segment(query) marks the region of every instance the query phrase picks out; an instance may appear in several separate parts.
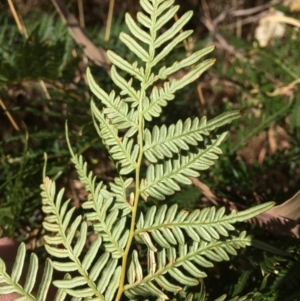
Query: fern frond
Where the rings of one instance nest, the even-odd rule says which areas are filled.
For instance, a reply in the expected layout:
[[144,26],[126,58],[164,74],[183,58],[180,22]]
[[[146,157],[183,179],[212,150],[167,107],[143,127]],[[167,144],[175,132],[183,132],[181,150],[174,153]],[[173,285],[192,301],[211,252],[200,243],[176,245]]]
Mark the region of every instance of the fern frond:
[[[103,298],[96,297],[95,299],[91,298],[95,295],[93,290],[91,288],[79,289],[73,289],[85,284],[85,280],[83,276],[71,278],[69,276],[67,279],[54,281],[54,284],[59,287],[64,287],[64,289],[70,296],[81,299],[84,298],[89,298],[89,300],[105,300],[110,301],[112,300],[116,290],[119,283],[120,273],[120,266],[117,267],[117,260],[113,259],[106,260],[110,257],[108,256],[104,256],[108,254],[106,253],[100,256],[95,266],[91,272],[91,276],[93,279],[98,278],[100,273],[103,274],[97,282],[97,289],[103,296]],[[101,260],[100,259],[104,259],[101,264],[97,263]]]
[[[181,31],[184,25],[188,24],[187,23],[191,18],[193,14],[193,12],[191,11],[187,11],[189,12],[184,13],[172,26],[157,38],[154,43],[154,48],[158,48],[159,47],[163,44],[170,40],[173,40],[177,33]],[[153,62],[152,66],[154,66],[157,60],[153,60]],[[158,16],[160,13],[159,8],[156,13]],[[156,30],[158,29],[154,27],[155,31]],[[155,58],[159,57],[159,53],[157,57]],[[168,17],[168,14],[165,15]],[[154,18],[156,17],[154,14]],[[174,46],[171,47],[174,48]],[[192,33],[191,31],[190,34]]]
[[[110,120],[117,129],[124,129],[131,128],[131,136],[137,131],[137,121],[138,123],[137,111],[133,109],[133,108],[129,110],[128,104],[124,100],[119,97],[115,97],[115,93],[113,90],[109,95],[102,89],[98,86],[93,77],[91,73],[89,67],[87,70],[87,77],[89,84],[91,90],[96,97],[101,100],[101,101],[105,106],[102,113],[106,116],[106,118]],[[95,116],[99,110],[93,105],[92,111]]]
[[120,174],[126,175],[135,169],[136,165],[136,160],[139,153],[139,147],[136,143],[135,146],[133,139],[129,139],[128,136],[124,136],[124,138],[119,137],[117,128],[109,123],[109,121],[102,112],[97,109],[93,101],[91,103],[91,108],[95,118],[99,121],[100,125],[97,124],[94,119],[94,124],[105,145],[106,145],[112,157],[116,162],[118,167],[118,162],[120,165]]
[[215,207],[195,210],[191,213],[185,210],[178,211],[178,205],[174,204],[168,209],[166,204],[162,206],[157,210],[157,206],[152,206],[147,212],[145,216],[141,213],[136,226],[135,237],[139,242],[144,243],[153,250],[156,250],[150,236],[160,246],[164,248],[169,248],[176,245],[184,245],[186,235],[196,242],[204,240],[208,242],[221,239],[221,237],[229,237],[229,231],[235,231],[233,224],[237,222],[241,222],[252,218],[257,215],[270,209],[275,204],[272,202],[268,202],[237,213],[234,209],[229,215],[225,215],[225,208],[223,207],[217,210]]
[[[225,216],[225,209],[208,208],[191,212],[183,210],[178,211],[178,205],[147,208],[147,213],[138,215],[141,198],[147,201],[148,196],[161,200],[179,190],[181,184],[191,184],[191,177],[198,177],[201,171],[210,167],[222,152],[219,146],[227,134],[222,127],[243,114],[239,111],[228,112],[208,121],[204,117],[179,121],[169,126],[155,126],[153,130],[145,129],[146,122],[158,116],[179,89],[198,79],[204,71],[214,64],[214,59],[200,60],[214,49],[212,45],[168,66],[155,67],[180,43],[192,34],[191,30],[184,31],[183,26],[191,19],[192,11],[185,13],[161,34],[159,32],[178,10],[180,6],[173,6],[175,0],[139,0],[144,12],[137,15],[137,21],[128,14],[124,17],[130,33],[120,33],[120,39],[139,60],[132,64],[112,51],[107,53],[113,64],[110,75],[119,92],[106,93],[95,81],[88,68],[87,75],[90,88],[101,103],[99,110],[92,100],[91,109],[95,127],[116,166],[118,174],[111,183],[104,185],[89,171],[82,157],[74,154],[68,141],[73,163],[88,194],[87,200],[81,205],[85,216],[73,216],[75,209],[68,209],[70,199],[62,204],[63,189],[56,194],[55,183],[46,178],[42,186],[43,210],[47,215],[42,226],[51,234],[45,236],[47,252],[54,257],[52,265],[56,270],[72,274],[66,274],[63,280],[57,280],[53,283],[60,289],[58,301],[62,301],[67,293],[73,301],[121,301],[124,294],[133,301],[141,297],[154,296],[160,301],[166,300],[186,287],[199,285],[202,278],[206,277],[205,269],[212,267],[214,262],[229,260],[231,255],[236,255],[236,250],[251,244],[251,239],[243,232],[236,237],[228,234],[235,230],[234,223],[248,219],[270,208],[274,204],[268,203],[240,212],[233,211]],[[170,76],[183,68],[189,68],[181,78],[171,80]],[[88,248],[85,248],[90,228],[97,235]],[[141,180],[144,157],[150,161],[145,178]],[[202,285],[199,298],[205,300],[205,291]],[[11,277],[17,279],[19,275],[16,269]],[[122,70],[130,74],[129,78],[122,76]],[[189,294],[185,301],[192,301],[194,296]],[[154,83],[160,80],[162,84],[155,88]],[[32,279],[25,286],[31,289]],[[32,269],[29,279],[37,272]]]
[[118,72],[115,66],[113,65],[111,69],[111,78],[113,81],[121,90],[120,94],[123,95],[127,95],[129,96],[124,99],[124,102],[131,102],[135,103],[135,106],[138,105],[139,101],[139,91],[136,91],[132,86],[132,79],[131,79],[127,82]]
[[198,62],[204,56],[208,54],[214,50],[214,46],[209,46],[205,48],[195,52],[188,57],[184,59],[179,62],[176,61],[172,66],[168,67],[165,66],[160,69],[158,73],[154,78],[155,81],[159,79],[164,80],[162,79],[166,79],[169,76],[182,69],[185,68],[189,67]]
[[86,219],[92,222],[94,230],[103,238],[103,242],[106,251],[111,252],[113,258],[119,258],[123,255],[126,244],[128,239],[129,231],[125,226],[126,220],[126,216],[119,217],[119,211],[115,208],[111,209],[114,200],[113,196],[107,199],[103,197],[103,196],[100,192],[96,201],[97,202],[89,201],[82,204],[82,208],[87,211],[91,209],[93,210],[85,214]]
[[103,187],[103,183],[101,182],[97,184],[96,183],[96,176],[93,176],[93,175],[92,171],[88,172],[87,167],[87,163],[83,161],[83,156],[74,154],[73,150],[72,150],[68,135],[68,127],[66,122],[66,138],[70,154],[71,154],[71,160],[73,164],[74,164],[79,176],[79,178],[81,182],[85,187],[86,191],[89,193],[88,198],[89,199],[95,200],[97,195],[98,195],[99,190]]
[[136,54],[136,56],[140,58],[143,62],[147,63],[149,59],[149,55],[144,48],[140,46],[140,44],[135,41],[131,36],[123,32],[122,32],[119,37],[120,40],[129,48],[132,53]]
[[[83,221],[81,216],[78,216],[72,223],[71,220],[75,207],[67,211],[69,200],[62,205],[61,204],[64,189],[60,190],[55,200],[56,191],[55,184],[47,177],[42,187],[43,210],[47,215],[43,224],[45,229],[53,233],[52,237],[46,234],[44,238],[46,242],[45,247],[49,254],[57,258],[64,258],[68,261],[62,262],[54,260],[52,263],[53,267],[57,270],[65,272],[78,271],[80,276],[53,282],[57,287],[64,289],[69,295],[84,298],[95,296],[101,301],[105,301],[105,296],[98,290],[97,279],[101,270],[101,266],[105,267],[105,261],[112,256],[108,253],[108,258],[101,256],[97,261],[94,266],[90,266],[95,259],[99,249],[102,244],[102,239],[100,235],[94,240],[88,252],[84,255],[82,261],[80,257],[87,239],[87,222]],[[117,278],[113,272],[109,277],[107,276],[108,281]],[[111,258],[110,261],[116,261],[116,259]],[[108,286],[108,282],[105,287],[105,290]]]
[[[97,208],[97,199],[99,194],[102,193],[103,197],[108,198],[115,197],[114,209],[119,209],[123,211],[123,216],[131,212],[131,207],[127,200],[126,191],[129,185],[130,185],[134,179],[130,178],[124,181],[122,177],[115,178],[115,183],[110,182],[111,192],[107,190],[105,185],[101,182],[96,185],[96,178],[91,171],[88,174],[87,167],[87,163],[83,161],[82,155],[79,156],[74,153],[71,147],[69,139],[67,133],[67,142],[72,159],[71,160],[74,164],[79,176],[80,181],[84,184],[86,191],[89,192],[88,201],[93,202],[94,206],[91,207]],[[68,129],[66,125],[66,132],[68,132]]]
[[123,70],[127,72],[131,75],[138,79],[140,81],[142,81],[145,74],[144,75],[144,71],[141,67],[140,70],[137,66],[137,62],[131,64],[124,59],[120,56],[114,52],[110,50],[108,50],[107,53],[109,59],[114,65]]
[[241,112],[237,110],[231,112],[227,112],[215,118],[208,122],[207,121],[206,117],[192,119],[188,118],[184,123],[180,120],[175,124],[170,125],[168,128],[164,125],[159,128],[158,126],[154,126],[151,133],[149,129],[145,129],[144,136],[145,144],[144,149],[144,153],[147,159],[152,163],[156,163],[158,159],[162,160],[166,157],[171,158],[182,150],[189,150],[191,145],[196,146],[201,141],[203,141],[203,135],[209,135],[209,131],[213,130],[226,124],[231,122],[235,119],[240,118]]
[[143,115],[146,120],[151,121],[153,117],[158,117],[162,111],[162,107],[166,106],[168,101],[173,100],[175,92],[181,89],[185,86],[199,78],[203,72],[204,72],[214,64],[215,60],[210,59],[203,62],[193,69],[180,79],[176,80],[174,79],[170,82],[165,82],[163,87],[159,88],[154,86],[150,95],[149,99],[145,99],[143,109]]
[[[247,236],[245,232],[241,232],[238,237],[232,237],[226,241],[218,240],[213,240],[210,242],[200,241],[202,242],[194,242],[189,245],[185,244],[176,248],[163,248],[159,251],[155,253],[151,250],[148,252],[152,252],[151,261],[148,261],[147,271],[147,275],[142,275],[142,265],[138,260],[135,250],[133,251],[128,276],[128,284],[124,286],[126,296],[130,298],[134,299],[139,295],[145,296],[154,295],[167,301],[168,297],[165,292],[173,293],[182,290],[183,286],[194,286],[199,285],[199,278],[204,278],[206,275],[202,268],[212,267],[214,262],[224,261],[229,261],[229,255],[236,255],[236,250],[250,245],[251,237]],[[172,279],[170,282],[166,277],[166,273]]]
[[46,259],[43,275],[41,281],[39,285],[37,296],[34,296],[32,292],[38,278],[37,275],[39,264],[38,259],[36,255],[32,253],[30,257],[30,261],[26,276],[25,283],[23,287],[20,283],[20,279],[25,270],[24,266],[26,253],[26,247],[24,243],[19,246],[16,258],[11,275],[10,277],[6,272],[6,268],[5,263],[0,257],[0,296],[6,295],[14,292],[20,294],[20,300],[36,301],[45,301],[47,296],[52,279],[53,270],[50,259]]
[[131,16],[127,13],[125,16],[125,21],[129,29],[133,35],[141,41],[149,45],[153,42],[151,37],[147,32],[143,30],[139,27]]
[[109,187],[110,185],[111,193],[104,189],[102,193],[104,197],[106,197],[105,193],[108,193],[108,197],[110,196],[115,197],[115,202],[114,207],[115,209],[119,209],[123,211],[122,216],[129,214],[132,210],[132,206],[128,200],[128,196],[127,196],[126,192],[128,188],[132,183],[133,182],[133,178],[129,178],[125,180],[121,177],[115,177],[114,182],[110,182]]
[[228,133],[224,132],[215,139],[211,141],[211,145],[205,147],[206,148],[195,153],[189,152],[185,155],[181,154],[178,159],[165,159],[163,163],[150,164],[147,170],[146,179],[142,179],[140,188],[142,197],[146,199],[150,196],[160,200],[165,199],[165,195],[171,195],[176,191],[180,190],[178,183],[190,185],[191,181],[188,177],[199,177],[199,170],[204,170],[210,167],[218,157],[217,154],[223,153],[219,147],[218,147]]

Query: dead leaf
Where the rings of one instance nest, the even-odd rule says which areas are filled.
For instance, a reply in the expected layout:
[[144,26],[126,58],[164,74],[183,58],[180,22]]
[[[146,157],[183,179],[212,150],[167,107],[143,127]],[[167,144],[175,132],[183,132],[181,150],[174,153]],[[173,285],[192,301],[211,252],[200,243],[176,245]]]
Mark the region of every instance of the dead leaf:
[[285,26],[282,24],[276,19],[275,19],[277,16],[284,17],[284,14],[278,10],[270,9],[268,13],[263,17],[260,19],[259,24],[256,29],[255,32],[255,37],[258,41],[261,48],[267,46],[274,37],[281,37],[284,35],[285,31]]
[[252,165],[257,159],[261,163],[263,163],[265,156],[267,153],[267,139],[268,139],[266,131],[263,131],[256,136],[250,139],[245,147],[237,151],[237,153],[238,157],[243,159],[248,165]]
[[290,7],[290,10],[293,12],[300,12],[300,1],[296,2],[296,0],[294,4],[293,2]]
[[291,220],[298,221],[300,220],[300,189],[294,196],[286,201],[282,204],[274,207],[270,210],[269,209],[268,213],[271,214],[283,217]]

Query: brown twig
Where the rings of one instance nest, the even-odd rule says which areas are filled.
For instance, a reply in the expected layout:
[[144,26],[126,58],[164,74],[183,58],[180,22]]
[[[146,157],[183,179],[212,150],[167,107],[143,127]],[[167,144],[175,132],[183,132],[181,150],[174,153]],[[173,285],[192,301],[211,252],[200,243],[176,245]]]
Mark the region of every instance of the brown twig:
[[1,99],[0,100],[0,105],[4,111],[4,112],[7,116],[12,125],[16,131],[20,131],[20,129],[16,122],[14,120],[12,116],[8,110],[7,109],[5,105]]
[[79,20],[80,26],[84,28],[85,27],[85,23],[84,14],[83,4],[82,0],[78,0],[78,6],[79,16]]
[[115,0],[110,0],[109,5],[109,9],[107,19],[105,35],[105,40],[106,42],[109,41],[110,36],[111,28],[113,13],[114,8]]
[[8,0],[8,3],[11,11],[16,23],[19,30],[26,38],[28,38],[28,34],[26,29],[22,22],[21,23],[21,19],[17,13],[13,3],[12,0]]

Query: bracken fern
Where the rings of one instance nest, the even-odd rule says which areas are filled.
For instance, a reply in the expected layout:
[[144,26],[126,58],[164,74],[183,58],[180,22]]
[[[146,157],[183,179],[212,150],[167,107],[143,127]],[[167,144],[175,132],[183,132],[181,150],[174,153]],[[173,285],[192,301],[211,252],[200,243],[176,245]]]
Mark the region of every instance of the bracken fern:
[[[139,27],[130,15],[126,14],[126,23],[132,36],[121,32],[120,39],[138,58],[140,62],[129,63],[114,52],[108,51],[108,56],[112,63],[111,78],[120,91],[119,95],[114,91],[108,94],[95,82],[89,69],[87,75],[90,88],[96,98],[90,103],[95,126],[114,163],[119,175],[110,184],[98,183],[94,175],[87,170],[87,166],[82,157],[74,154],[68,140],[72,161],[88,194],[87,200],[82,204],[83,216],[74,216],[75,207],[70,209],[70,200],[63,201],[64,190],[56,191],[55,182],[46,177],[41,187],[42,191],[43,210],[46,215],[43,226],[50,233],[45,236],[46,250],[53,258],[46,261],[43,277],[36,297],[32,292],[36,279],[38,264],[37,256],[32,254],[24,286],[19,284],[25,259],[25,245],[21,244],[11,276],[6,273],[4,261],[0,261],[0,294],[7,294],[16,291],[22,296],[19,300],[45,300],[52,278],[53,269],[66,273],[64,279],[52,281],[58,290],[55,300],[66,300],[68,294],[74,301],[85,300],[118,301],[125,296],[131,300],[150,298],[166,300],[177,294],[185,295],[192,286],[201,286],[201,299],[206,300],[201,278],[206,277],[205,269],[212,267],[214,262],[229,260],[231,255],[237,255],[236,250],[250,244],[252,239],[243,232],[237,234],[233,224],[250,218],[270,208],[273,203],[268,203],[240,212],[233,211],[227,216],[224,208],[207,208],[190,212],[178,209],[178,205],[149,206],[147,210],[141,210],[140,203],[144,203],[143,209],[154,200],[162,200],[180,190],[181,185],[191,185],[191,177],[199,177],[200,171],[208,169],[222,152],[219,147],[226,135],[225,126],[242,115],[240,111],[227,112],[209,121],[205,117],[182,120],[169,126],[164,125],[150,129],[145,126],[154,118],[159,117],[163,109],[174,97],[175,92],[195,80],[214,63],[213,58],[198,62],[214,49],[211,45],[170,66],[158,67],[169,53],[193,32],[181,30],[193,15],[190,11],[186,13],[160,35],[159,31],[175,16],[180,6],[173,6],[173,0],[140,0],[143,11],[137,14],[137,21],[143,26]],[[184,68],[190,68],[182,78],[169,80],[171,75]],[[86,251],[85,247],[92,232],[95,236]],[[129,81],[120,74],[120,70],[132,76]],[[185,300],[192,300],[194,295],[188,294]],[[140,168],[144,165],[146,169],[145,176]],[[97,107],[98,98],[101,102],[101,109]]]

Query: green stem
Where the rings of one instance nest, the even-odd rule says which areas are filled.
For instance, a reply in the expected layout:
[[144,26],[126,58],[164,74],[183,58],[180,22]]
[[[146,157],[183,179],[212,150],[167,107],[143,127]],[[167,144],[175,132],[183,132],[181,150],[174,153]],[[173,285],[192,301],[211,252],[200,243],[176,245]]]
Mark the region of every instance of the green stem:
[[[135,188],[134,205],[133,203],[131,222],[129,235],[127,244],[124,253],[122,257],[122,266],[120,282],[119,288],[116,297],[115,301],[119,301],[124,291],[125,276],[126,274],[128,257],[129,253],[135,233],[135,227],[137,215],[138,204],[140,196],[140,170],[142,163],[144,151],[143,146],[144,121],[143,110],[143,99],[146,95],[145,90],[146,76],[144,80],[141,84],[141,92],[139,102],[139,112],[138,135],[138,145],[140,146],[140,150],[135,172]],[[150,73],[151,67],[147,63],[146,74]]]
[[135,225],[136,221],[138,204],[140,192],[140,168],[142,163],[143,153],[142,149],[143,143],[143,124],[142,120],[143,116],[140,110],[139,115],[139,127],[138,142],[140,146],[140,151],[137,164],[136,171],[135,179],[136,183],[135,191],[134,202],[132,210],[132,215],[131,220],[130,231],[127,244],[124,253],[122,257],[122,267],[121,274],[120,283],[117,295],[115,301],[119,301],[123,293],[124,289],[124,285],[127,266],[128,257],[129,253],[131,247],[135,232]]
[[[140,170],[144,154],[144,142],[143,144],[144,136],[143,138],[144,130],[144,113],[143,100],[146,96],[146,90],[149,85],[148,81],[151,73],[152,68],[151,64],[155,55],[154,42],[156,38],[156,31],[151,28],[150,33],[152,37],[152,41],[153,43],[149,45],[149,59],[146,64],[145,73],[143,80],[141,84],[140,96],[138,110],[139,112],[138,135],[137,139],[140,150],[135,172],[135,191],[134,202],[132,210],[132,214],[130,230],[128,241],[126,246],[125,251],[122,257],[122,268],[119,288],[116,296],[115,301],[119,301],[124,291],[124,287],[125,277],[127,269],[127,264],[129,252],[132,245],[132,242],[135,235],[135,228],[137,216],[138,203],[139,201],[141,191],[140,190]],[[151,16],[154,25],[156,21],[155,13]],[[154,6],[154,11],[158,9],[155,4]]]

